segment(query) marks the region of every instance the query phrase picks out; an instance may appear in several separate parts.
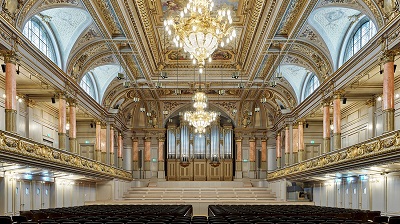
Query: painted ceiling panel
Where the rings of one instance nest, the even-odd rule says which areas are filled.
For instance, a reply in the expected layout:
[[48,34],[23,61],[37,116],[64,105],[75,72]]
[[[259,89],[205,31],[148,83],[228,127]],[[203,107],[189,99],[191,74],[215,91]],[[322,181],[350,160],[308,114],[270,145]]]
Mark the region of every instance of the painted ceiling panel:
[[296,96],[299,102],[300,102],[300,98],[302,89],[302,85],[304,81],[304,80],[309,72],[308,70],[302,67],[294,65],[281,65],[280,68],[284,78],[288,81],[293,88],[296,94]]
[[59,41],[60,48],[63,53],[68,53],[72,45],[73,45],[80,34],[88,25],[92,20],[86,11],[76,8],[54,8],[56,9],[51,9],[41,12],[41,14],[48,16],[51,18],[50,24],[56,36]]
[[342,44],[343,39],[348,31],[354,20],[361,12],[356,10],[347,8],[331,7],[318,8],[320,9],[315,10],[309,18],[309,23],[317,30],[324,40],[328,47],[331,53],[334,62],[337,62],[340,51]]

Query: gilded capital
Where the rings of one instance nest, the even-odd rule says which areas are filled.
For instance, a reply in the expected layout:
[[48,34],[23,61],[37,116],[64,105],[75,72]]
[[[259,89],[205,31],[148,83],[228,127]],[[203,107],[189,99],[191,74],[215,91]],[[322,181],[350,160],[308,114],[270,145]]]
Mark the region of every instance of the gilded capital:
[[15,51],[9,50],[1,50],[0,53],[4,58],[4,63],[11,63],[16,64],[17,60],[17,56]]
[[366,101],[366,105],[370,107],[375,106],[375,100],[373,99],[369,99]]
[[392,50],[386,50],[388,51],[384,51],[381,59],[384,64],[390,62],[394,62],[394,59],[396,55],[396,51]]

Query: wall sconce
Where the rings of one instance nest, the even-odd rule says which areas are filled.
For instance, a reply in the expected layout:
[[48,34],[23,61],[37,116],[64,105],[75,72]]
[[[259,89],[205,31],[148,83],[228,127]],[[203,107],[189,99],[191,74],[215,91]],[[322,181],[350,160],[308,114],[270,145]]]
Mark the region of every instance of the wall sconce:
[[144,107],[140,107],[140,112],[145,112],[145,108]]
[[69,130],[70,128],[70,123],[68,121],[66,124],[66,130]]
[[332,123],[330,126],[331,131],[333,131],[334,127]]
[[377,99],[377,101],[380,101],[378,102],[382,101],[382,97],[380,95]]
[[260,107],[256,107],[255,110],[255,112],[259,112],[260,111]]
[[4,99],[6,98],[6,94],[4,92],[3,95],[2,95]]

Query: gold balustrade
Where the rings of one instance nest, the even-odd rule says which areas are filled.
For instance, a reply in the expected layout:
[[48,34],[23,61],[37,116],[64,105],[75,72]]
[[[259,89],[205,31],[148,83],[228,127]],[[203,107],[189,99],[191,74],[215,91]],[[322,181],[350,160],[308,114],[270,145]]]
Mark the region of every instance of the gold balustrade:
[[281,179],[304,180],[308,177],[336,172],[363,167],[376,165],[393,161],[400,159],[400,131],[393,131],[360,143],[358,144],[327,153],[321,155],[290,166],[279,169],[268,174],[268,181],[271,181]]
[[18,163],[22,165],[30,165],[48,169],[52,169],[60,171],[69,172],[76,174],[105,179],[111,179],[115,178],[125,180],[132,180],[132,175],[130,172],[117,168],[83,157],[82,156],[48,146],[10,132],[0,131],[0,155],[4,160]]

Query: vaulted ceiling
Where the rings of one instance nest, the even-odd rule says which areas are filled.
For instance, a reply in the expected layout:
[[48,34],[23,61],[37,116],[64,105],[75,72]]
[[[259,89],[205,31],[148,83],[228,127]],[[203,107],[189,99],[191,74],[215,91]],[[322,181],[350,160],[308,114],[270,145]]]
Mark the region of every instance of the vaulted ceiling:
[[[322,83],[343,64],[344,41],[358,20],[368,17],[375,25],[378,31],[383,25],[382,8],[373,0],[267,0],[214,0],[218,8],[230,8],[233,12],[233,25],[237,33],[237,38],[224,47],[217,49],[213,56],[213,61],[205,66],[205,74],[199,75],[197,67],[192,64],[188,54],[184,53],[172,43],[172,38],[165,33],[162,21],[185,5],[186,0],[29,0],[19,2],[15,11],[7,10],[8,1],[4,0],[2,6],[2,15],[12,19],[15,23],[16,28],[22,31],[26,22],[34,16],[41,19],[48,27],[56,44],[58,56],[57,65],[69,76],[73,78],[79,83],[83,76],[89,72],[93,75],[98,93],[98,102],[108,110],[118,105],[119,113],[128,119],[142,107],[154,112],[163,118],[158,126],[162,127],[166,119],[178,113],[182,108],[186,108],[194,92],[201,86],[207,92],[211,106],[238,124],[242,117],[257,106],[263,110],[261,126],[268,126],[268,120],[272,120],[285,110],[289,111],[295,107],[303,100],[302,91],[307,79],[314,73]],[[277,87],[271,87],[268,83],[277,71],[283,72],[283,78],[277,80]],[[126,74],[126,79],[117,79],[117,73]],[[167,72],[168,78],[160,78],[160,71]],[[237,71],[241,72],[238,78],[232,78],[232,73]],[[268,98],[264,105],[259,102],[262,97]],[[140,97],[140,102],[133,102],[133,97]],[[224,94],[217,94],[220,89],[226,90]],[[164,116],[162,111],[168,111],[168,116]],[[126,81],[130,83],[129,87],[125,87]],[[177,89],[181,90],[181,94],[177,94]]]

